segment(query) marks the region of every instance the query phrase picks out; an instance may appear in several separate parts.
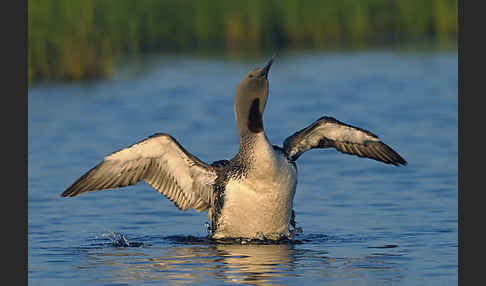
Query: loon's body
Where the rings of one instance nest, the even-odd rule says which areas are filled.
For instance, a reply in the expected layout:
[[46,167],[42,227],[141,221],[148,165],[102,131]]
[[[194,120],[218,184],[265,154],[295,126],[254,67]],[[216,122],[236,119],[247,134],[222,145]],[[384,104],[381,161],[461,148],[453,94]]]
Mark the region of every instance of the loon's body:
[[406,161],[391,148],[379,140],[377,136],[370,132],[341,122],[331,117],[322,117],[307,127],[288,137],[284,142],[282,147],[272,145],[265,134],[263,126],[263,113],[268,95],[268,73],[273,61],[273,57],[264,67],[255,69],[246,74],[238,86],[235,96],[235,114],[239,137],[239,152],[230,160],[221,160],[206,164],[185,150],[172,136],[162,133],[155,134],[133,145],[110,154],[99,164],[87,172],[62,193],[61,196],[75,196],[81,193],[133,185],[140,181],[145,181],[173,202],[181,210],[192,208],[200,212],[208,210],[208,216],[211,221],[211,237],[216,239],[227,238],[254,238],[277,239],[283,236],[289,237],[291,225],[295,227],[293,201],[297,183],[297,170],[295,162],[302,153],[313,148],[335,148],[341,152],[369,158],[393,165],[407,165]]
[[222,177],[228,178],[220,185],[224,192],[224,201],[218,215],[213,222],[214,229],[213,238],[236,237],[256,237],[263,236],[268,239],[278,239],[281,235],[289,236],[289,225],[291,221],[293,200],[297,183],[297,172],[295,163],[291,161],[281,149],[272,146],[263,132],[255,136],[254,141],[248,146],[251,153],[243,156],[238,155],[229,162]]

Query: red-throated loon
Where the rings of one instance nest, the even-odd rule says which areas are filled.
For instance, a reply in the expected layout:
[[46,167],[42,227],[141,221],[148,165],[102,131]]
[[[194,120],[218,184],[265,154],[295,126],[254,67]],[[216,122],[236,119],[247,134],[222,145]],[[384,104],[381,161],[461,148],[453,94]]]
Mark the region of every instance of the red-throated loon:
[[254,69],[247,73],[238,85],[235,96],[235,112],[239,138],[239,152],[230,160],[215,161],[210,165],[198,159],[182,147],[171,135],[158,133],[128,147],[114,152],[105,157],[103,161],[83,175],[60,195],[64,197],[74,196],[87,192],[129,186],[143,180],[169,199],[181,210],[192,208],[199,212],[208,211],[208,216],[211,221],[212,238],[256,238],[275,239],[290,235],[290,225],[295,226],[293,207],[293,201],[297,183],[297,171],[295,162],[301,154],[313,148],[334,148],[344,153],[369,158],[389,164],[398,165],[408,164],[400,155],[370,132],[341,122],[331,117],[321,117],[310,125],[288,137],[283,143],[283,147],[272,146],[264,132],[262,117],[269,92],[268,73],[273,62],[273,57],[264,67]]

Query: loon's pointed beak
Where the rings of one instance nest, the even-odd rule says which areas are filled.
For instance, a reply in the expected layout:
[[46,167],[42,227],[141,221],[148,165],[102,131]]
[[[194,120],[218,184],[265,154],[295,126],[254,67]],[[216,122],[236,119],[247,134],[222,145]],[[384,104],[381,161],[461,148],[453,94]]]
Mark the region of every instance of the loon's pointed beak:
[[275,56],[274,54],[272,57],[262,69],[260,75],[258,76],[267,78],[268,74],[269,71],[271,66],[273,63]]

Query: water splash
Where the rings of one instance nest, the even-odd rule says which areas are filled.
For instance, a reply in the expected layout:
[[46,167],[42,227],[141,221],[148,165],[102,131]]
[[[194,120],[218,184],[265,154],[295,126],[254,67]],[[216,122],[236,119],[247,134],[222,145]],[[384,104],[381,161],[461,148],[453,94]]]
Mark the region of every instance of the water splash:
[[[109,231],[104,232],[99,239],[94,239],[98,242],[91,246],[107,247],[105,246],[124,248],[131,247],[146,247],[156,245],[174,244],[193,245],[216,245],[220,244],[253,245],[288,244],[338,244],[349,243],[366,242],[368,238],[354,235],[331,235],[310,233],[304,234],[301,227],[291,230],[289,235],[282,234],[277,237],[267,237],[262,234],[259,234],[252,238],[224,238],[214,239],[210,235],[204,236],[182,235],[156,236],[146,236],[131,238],[126,234],[121,232]],[[391,243],[382,245],[369,246],[366,248],[396,248],[399,246]],[[102,240],[101,244],[98,240]]]
[[111,242],[111,246],[118,247],[139,247],[143,245],[143,243],[137,242],[130,242],[127,238],[124,233],[111,231],[102,234],[102,237],[108,238]]
[[207,233],[210,235],[212,235],[213,231],[213,228],[212,228],[210,223],[209,222],[205,222],[205,224],[204,224],[207,230]]
[[209,222],[205,222],[205,226],[207,230],[208,235],[206,239],[209,243],[214,244],[298,244],[302,243],[302,241],[294,239],[303,233],[302,227],[296,227],[295,222],[291,225],[293,229],[289,229],[289,234],[276,234],[267,236],[262,233],[256,233],[256,236],[252,238],[220,238],[216,239],[212,237],[214,230]]
[[265,237],[247,238],[226,238],[210,239],[210,243],[215,244],[230,244],[253,245],[265,245],[288,244],[301,244],[302,241],[291,238],[285,235],[281,235],[278,239],[270,239]]
[[303,232],[303,228],[301,227],[295,227],[295,228],[290,230],[290,234],[289,236],[290,238],[294,238],[302,234]]

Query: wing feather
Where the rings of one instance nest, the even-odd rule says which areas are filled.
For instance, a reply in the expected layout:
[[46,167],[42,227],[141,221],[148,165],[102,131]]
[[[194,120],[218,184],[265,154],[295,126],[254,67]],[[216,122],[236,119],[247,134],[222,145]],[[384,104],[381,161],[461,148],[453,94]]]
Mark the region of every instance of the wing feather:
[[60,195],[64,197],[75,196],[87,192],[123,187],[136,184],[141,181],[146,182],[174,203],[179,209],[186,210],[192,207],[198,211],[202,211],[208,208],[211,203],[204,198],[212,198],[213,185],[217,176],[215,169],[187,152],[174,138],[167,134],[157,133],[126,148],[114,152],[105,157],[103,161],[83,175]]
[[389,164],[398,165],[406,165],[407,163],[401,156],[390,147],[384,143],[374,134],[369,131],[341,122],[332,117],[325,117],[320,118],[307,127],[295,133],[287,138],[284,142],[284,150],[291,160],[297,160],[299,156],[310,149],[319,148],[327,148],[332,147],[343,153],[363,157],[369,158]]
[[375,144],[370,144],[370,146],[377,156],[381,158],[381,160],[387,163],[393,163],[394,161],[392,157],[383,149],[383,145]]
[[350,146],[352,146],[354,153],[360,157],[365,157],[365,155],[363,153],[356,144],[350,144]]

